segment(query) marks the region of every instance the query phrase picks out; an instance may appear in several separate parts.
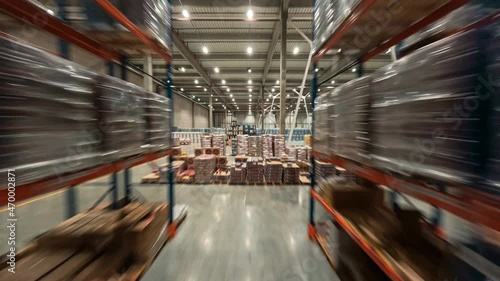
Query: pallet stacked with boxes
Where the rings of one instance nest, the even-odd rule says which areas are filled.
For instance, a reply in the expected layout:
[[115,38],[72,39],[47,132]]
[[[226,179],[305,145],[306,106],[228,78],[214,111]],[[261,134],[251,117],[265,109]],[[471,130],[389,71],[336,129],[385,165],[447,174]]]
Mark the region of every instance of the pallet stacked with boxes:
[[261,157],[262,155],[262,138],[259,136],[249,136],[248,139],[248,155],[250,156],[257,157]]
[[265,171],[265,175],[266,183],[273,183],[280,184],[282,183],[283,173],[283,165],[281,161],[277,161],[275,160],[273,161],[268,161],[266,162]]
[[237,154],[240,155],[247,155],[248,153],[248,135],[238,135],[237,138]]
[[246,164],[247,164],[247,183],[252,184],[260,184],[264,183],[264,166],[263,159],[259,157],[249,157]]
[[195,179],[195,183],[200,184],[207,184],[211,183],[212,179],[213,172],[215,171],[216,167],[216,157],[213,155],[202,155],[195,157],[194,161]]
[[274,135],[273,138],[273,146],[274,156],[277,157],[281,158],[285,152],[285,136],[283,135]]

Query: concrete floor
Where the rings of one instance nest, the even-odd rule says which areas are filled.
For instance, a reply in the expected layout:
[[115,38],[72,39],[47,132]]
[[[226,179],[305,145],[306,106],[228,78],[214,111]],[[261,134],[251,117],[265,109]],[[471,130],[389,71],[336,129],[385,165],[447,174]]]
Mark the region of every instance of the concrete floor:
[[[173,281],[220,281],[224,280],[239,281],[322,281],[338,279],[316,244],[308,240],[306,235],[309,198],[307,186],[272,186],[176,185],[176,203],[189,205],[188,217],[180,228],[176,237],[168,243],[142,280],[150,281],[168,280]],[[66,193],[60,192],[21,206],[16,209],[18,220],[17,239],[19,247],[23,247],[37,235],[53,227],[65,219]],[[77,188],[79,210],[83,210],[91,206],[106,189],[108,178],[104,178]],[[136,184],[134,188],[135,194],[152,201],[166,200],[166,185],[142,185]],[[133,169],[133,182],[138,183],[142,177],[151,170],[150,165],[146,164]],[[7,252],[6,236],[0,235],[0,253]],[[5,229],[7,212],[2,211],[0,215],[0,228]]]

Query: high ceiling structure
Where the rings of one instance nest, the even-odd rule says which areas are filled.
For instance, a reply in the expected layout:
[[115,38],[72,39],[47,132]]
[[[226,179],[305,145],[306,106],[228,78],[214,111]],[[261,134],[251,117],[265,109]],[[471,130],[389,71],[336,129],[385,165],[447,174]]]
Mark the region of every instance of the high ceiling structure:
[[[176,92],[208,107],[210,95],[213,95],[213,104],[215,112],[226,109],[237,110],[261,110],[260,89],[264,86],[264,106],[269,106],[272,101],[272,95],[277,95],[280,91],[281,26],[280,21],[281,0],[172,0],[173,8],[172,20],[174,32],[173,65],[173,77]],[[298,95],[294,92],[299,90],[304,74],[310,49],[309,43],[298,33],[297,29],[312,40],[312,30],[313,0],[283,0],[288,11],[286,57],[286,83],[287,109],[294,110]],[[357,77],[356,68],[329,80],[343,62],[356,58],[356,51],[347,49],[341,50],[330,50],[317,67],[321,94]],[[82,29],[86,28],[86,19],[82,0],[67,0],[68,19],[75,25],[81,24]],[[368,74],[391,61],[389,55],[385,54],[374,59],[364,65],[364,73]],[[163,81],[166,77],[166,63],[162,58],[153,56],[153,75]],[[144,51],[139,48],[129,54],[129,60],[140,68],[144,68]],[[42,0],[41,3],[57,11],[57,6],[54,0]],[[309,71],[304,91],[305,95],[310,92],[311,71]],[[305,101],[310,108],[310,95]],[[127,48],[134,50],[134,46],[130,44]],[[253,17],[247,16],[250,9]]]

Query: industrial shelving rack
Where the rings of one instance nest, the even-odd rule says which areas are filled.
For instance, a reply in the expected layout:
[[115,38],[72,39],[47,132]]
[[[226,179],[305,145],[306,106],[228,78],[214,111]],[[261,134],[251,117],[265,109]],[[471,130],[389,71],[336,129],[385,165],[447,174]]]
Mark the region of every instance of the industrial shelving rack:
[[[121,203],[128,203],[132,194],[131,172],[129,168],[168,156],[168,193],[167,198],[169,205],[169,215],[166,233],[168,240],[176,235],[177,224],[185,218],[185,213],[174,221],[174,207],[175,203],[173,173],[171,164],[173,160],[169,149],[131,157],[112,163],[106,164],[88,169],[41,180],[32,183],[16,186],[16,200],[20,201],[61,189],[67,188],[67,219],[77,214],[76,194],[74,187],[79,184],[111,174],[110,188],[101,196],[100,201],[110,194],[113,202],[113,208],[119,208]],[[73,44],[107,61],[108,65],[108,74],[114,77],[114,64],[118,64],[121,69],[121,79],[127,80],[127,58],[123,49],[117,49],[115,44],[112,49],[107,43],[97,40],[90,35],[82,33],[66,23],[66,0],[57,0],[58,14],[54,15],[50,14],[45,10],[32,2],[27,0],[5,1],[1,0],[0,5],[0,10],[8,15],[25,23],[46,31],[60,38],[60,54],[68,60],[69,54],[68,44]],[[167,97],[172,101],[173,89],[171,55],[172,45],[167,49],[149,37],[120,12],[116,7],[107,0],[95,0],[95,3],[129,31],[122,31],[131,33],[134,40],[143,45],[147,49],[161,56],[167,63],[167,69],[165,87]],[[125,198],[119,200],[118,173],[124,170],[124,190]],[[0,206],[6,205],[8,196],[6,187],[0,187]],[[173,129],[173,117],[169,126]],[[10,36],[1,32],[0,36]]]
[[[335,265],[333,259],[327,251],[325,239],[316,231],[315,214],[315,203],[318,202],[334,220],[380,268],[391,280],[406,280],[391,265],[383,255],[335,209],[322,199],[315,189],[316,182],[315,173],[316,160],[327,162],[351,172],[359,177],[391,189],[393,195],[398,193],[407,195],[435,207],[434,229],[436,234],[443,239],[445,235],[440,227],[440,209],[444,210],[473,223],[482,225],[500,232],[500,207],[495,200],[470,187],[460,186],[462,190],[466,189],[468,198],[453,195],[445,189],[432,189],[422,181],[404,179],[385,172],[380,171],[339,156],[329,156],[315,150],[313,145],[311,164],[310,206],[309,210],[308,237],[316,241],[334,269]],[[358,77],[363,76],[363,63],[375,57],[430,24],[438,20],[454,10],[466,4],[468,0],[444,0],[434,1],[424,0],[422,1],[398,1],[402,8],[401,15],[393,17],[385,28],[373,36],[360,49],[360,55],[355,59],[344,64],[327,79],[330,79],[356,66]],[[314,123],[314,107],[318,92],[318,73],[314,70],[318,68],[318,63],[327,52],[333,48],[340,48],[355,36],[356,29],[372,20],[373,14],[381,11],[386,3],[391,1],[361,0],[352,10],[336,30],[315,52],[313,58],[314,65],[311,69],[313,76],[312,86],[313,122]],[[497,272],[488,265],[485,259],[478,255],[472,254],[470,250],[462,248],[452,247],[454,253],[463,260],[487,276],[495,276]],[[495,12],[479,21],[464,27],[457,32],[463,32],[481,26],[500,21],[500,12]],[[426,5],[436,7],[432,12],[428,13],[429,9],[420,9]],[[391,196],[391,203],[395,204],[395,196]]]

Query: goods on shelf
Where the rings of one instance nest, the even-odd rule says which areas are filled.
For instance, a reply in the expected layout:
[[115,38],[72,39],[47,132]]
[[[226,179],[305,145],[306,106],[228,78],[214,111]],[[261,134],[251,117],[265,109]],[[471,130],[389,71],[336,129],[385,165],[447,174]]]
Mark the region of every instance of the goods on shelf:
[[[171,27],[170,10],[171,9],[167,1],[161,0],[117,0],[110,2],[134,24],[150,36],[158,41],[165,48],[169,48],[171,40],[169,31]],[[87,21],[90,26],[99,29],[109,30],[116,29],[123,29],[123,28],[98,7],[96,5],[93,0],[85,0],[84,3],[87,16]]]
[[201,137],[201,147],[203,148],[207,148],[212,147],[212,136],[206,135],[205,135]]
[[361,1],[359,0],[333,0],[335,1],[327,0],[319,0],[315,1],[313,25],[314,26],[315,34],[313,42],[313,50],[317,51],[326,40],[336,31],[339,26],[349,15],[354,7]]
[[336,174],[336,170],[334,166],[332,164],[316,160],[315,163],[315,174],[318,180],[319,179],[325,179]]
[[[169,99],[161,95],[154,93],[145,93],[145,102],[146,134],[146,142],[155,149],[164,149],[170,147],[170,131],[171,107]],[[177,137],[178,145],[180,145],[179,139]]]
[[246,161],[247,169],[247,182],[250,184],[260,184],[264,183],[264,168],[263,159],[259,157],[249,157],[247,163]]
[[457,105],[469,107],[472,101],[478,108],[482,105],[475,92],[478,81],[477,74],[481,66],[482,54],[477,32],[473,30],[444,39],[427,46],[373,73],[370,133],[372,160],[377,167],[390,170],[400,174],[428,177],[450,182],[469,183],[480,166],[481,136],[481,110],[466,110],[466,116],[454,110]]
[[491,111],[488,122],[488,136],[489,144],[487,156],[488,155],[485,167],[485,175],[483,189],[497,195],[500,193],[500,136],[498,133],[500,130],[500,56],[500,28],[496,26],[492,37],[489,41],[487,47],[488,56],[487,59],[488,62],[486,79],[490,85],[490,86],[487,90],[490,96],[489,101]]
[[259,157],[257,156],[262,156],[262,138],[259,136],[249,136],[248,139],[248,155],[250,156]]
[[145,141],[145,133],[146,123],[144,117],[145,113],[144,106],[144,102],[145,92],[133,84],[124,81],[110,76],[100,76],[96,84],[97,107],[101,131],[103,135],[102,148],[108,161],[115,161],[121,158],[144,152],[141,147]]
[[278,157],[282,157],[283,154],[285,154],[285,136],[283,135],[274,135],[273,138],[273,142],[274,156]]
[[480,5],[476,3],[469,3],[451,12],[441,19],[429,25],[420,31],[409,37],[401,43],[400,52],[406,53],[407,52],[424,46],[434,42],[456,32],[466,26],[475,23],[488,16],[494,12],[498,12],[498,9],[490,8],[491,4],[485,2]]
[[[168,217],[168,205],[161,203],[139,203],[134,201],[117,210],[110,210],[103,204],[80,214],[41,235],[22,251],[18,257],[15,277],[19,280],[109,280],[116,277],[132,280],[127,269],[136,266],[146,266],[164,246],[167,236],[165,231]],[[13,274],[6,268],[0,271],[0,279],[7,280]]]
[[300,171],[299,166],[293,163],[287,163],[282,165],[283,167],[283,182],[286,184],[300,184],[300,177],[299,179]]
[[213,172],[215,171],[216,167],[216,157],[213,155],[203,155],[195,157],[194,161],[195,179],[195,183],[198,184],[206,184],[211,183]]
[[214,148],[218,148],[220,153],[218,155],[226,156],[226,146],[225,135],[213,135],[212,138],[212,145]]
[[265,173],[265,178],[267,183],[275,183],[280,184],[282,183],[283,173],[283,167],[282,162],[278,161],[267,161],[266,163],[265,170],[264,175]]
[[372,80],[372,76],[365,76],[348,82],[337,88],[333,97],[333,108],[334,114],[330,116],[329,122],[331,122],[335,129],[334,131],[330,130],[330,137],[333,137],[333,146],[329,147],[332,154],[339,155],[359,162],[363,162],[369,158],[369,143],[368,128],[370,100],[370,87]]
[[313,138],[314,146],[314,150],[324,154],[329,154],[330,138],[330,134],[333,135],[335,131],[334,130],[330,130],[329,123],[331,123],[330,126],[333,125],[333,122],[329,122],[330,118],[330,107],[332,103],[335,92],[333,93],[327,93],[317,98],[316,103],[314,110],[315,118],[314,127],[315,125],[315,130]]
[[0,171],[4,176],[0,180],[0,185],[6,187],[8,169],[16,169],[16,185],[28,183],[44,177],[57,176],[97,165],[102,162],[99,146],[100,138],[97,116],[94,105],[95,101],[93,90],[97,74],[73,63],[25,44],[0,36],[0,82],[2,90],[0,94],[2,142],[0,146]]
[[237,138],[237,154],[240,155],[244,155],[248,154],[248,135],[238,135]]
[[266,159],[270,158],[274,156],[273,151],[273,136],[268,134],[264,134],[263,136],[262,134],[262,141],[263,153],[263,157]]
[[246,163],[241,163],[243,164],[234,164],[231,166],[230,173],[230,183],[233,184],[242,184],[246,183]]

